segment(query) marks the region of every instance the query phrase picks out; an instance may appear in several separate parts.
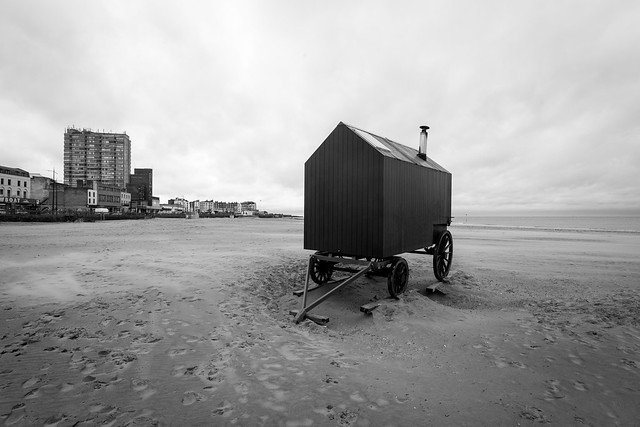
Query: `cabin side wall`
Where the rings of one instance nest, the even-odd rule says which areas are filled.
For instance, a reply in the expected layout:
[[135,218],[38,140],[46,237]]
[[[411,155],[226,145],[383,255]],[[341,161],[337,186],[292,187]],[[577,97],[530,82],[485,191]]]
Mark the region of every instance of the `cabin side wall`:
[[361,139],[345,126],[341,124],[332,132],[305,164],[304,225],[304,248],[306,249],[364,257],[379,257],[382,251],[382,168],[383,156]]
[[385,257],[426,247],[434,243],[434,224],[447,224],[451,216],[451,174],[403,162],[396,159],[385,158],[384,164],[383,229],[383,252]]

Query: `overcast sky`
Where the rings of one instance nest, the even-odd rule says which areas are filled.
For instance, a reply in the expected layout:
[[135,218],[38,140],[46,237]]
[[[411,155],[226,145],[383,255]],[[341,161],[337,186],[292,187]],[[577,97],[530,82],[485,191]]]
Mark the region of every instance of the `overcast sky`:
[[154,168],[154,193],[164,203],[171,197],[233,201],[254,200],[260,209],[289,213],[303,212],[303,163],[341,120],[417,149],[420,124],[430,125],[429,156],[453,173],[453,214],[562,209],[640,209],[640,2],[634,1],[371,1],[43,1],[0,1],[0,164],[46,175],[63,170],[63,134],[67,126],[127,132],[132,142],[132,168]]

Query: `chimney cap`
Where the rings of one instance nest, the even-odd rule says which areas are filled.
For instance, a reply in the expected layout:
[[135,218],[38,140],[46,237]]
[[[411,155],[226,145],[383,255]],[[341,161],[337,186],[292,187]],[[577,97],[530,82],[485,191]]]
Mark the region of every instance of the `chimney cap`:
[[430,129],[429,126],[423,125],[421,125],[420,128],[422,130],[426,130]]

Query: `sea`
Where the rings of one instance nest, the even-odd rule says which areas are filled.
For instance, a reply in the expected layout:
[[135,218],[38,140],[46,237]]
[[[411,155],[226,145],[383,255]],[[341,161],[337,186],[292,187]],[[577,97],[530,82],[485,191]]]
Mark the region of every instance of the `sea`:
[[515,216],[478,216],[464,215],[453,218],[452,224],[457,226],[482,227],[531,230],[587,232],[606,232],[640,234],[640,216]]

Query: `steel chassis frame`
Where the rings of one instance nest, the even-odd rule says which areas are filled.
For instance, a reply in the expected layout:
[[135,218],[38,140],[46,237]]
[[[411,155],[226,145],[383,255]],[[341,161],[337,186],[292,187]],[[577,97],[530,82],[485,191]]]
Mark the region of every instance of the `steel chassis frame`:
[[[302,304],[300,310],[291,310],[289,313],[295,316],[294,320],[296,324],[308,318],[316,323],[325,324],[330,320],[327,317],[310,314],[309,311],[316,307],[336,292],[359,278],[367,273],[387,276],[381,273],[393,262],[394,257],[375,260],[370,259],[366,260],[354,258],[348,258],[316,253],[311,255],[310,254],[304,287],[302,292],[294,290],[294,294],[298,295],[302,294]],[[338,285],[334,287],[311,303],[307,304],[308,296],[309,292],[327,284],[336,282],[329,282],[309,289],[310,275],[312,266],[314,259],[318,261],[325,261],[340,264],[363,267],[363,269],[339,267],[334,267],[334,271],[341,271],[355,273],[339,282]],[[409,253],[428,255],[433,255],[433,249],[435,245],[431,245],[423,251],[410,251]],[[365,305],[361,307],[361,311],[368,313],[378,305],[370,306]]]

